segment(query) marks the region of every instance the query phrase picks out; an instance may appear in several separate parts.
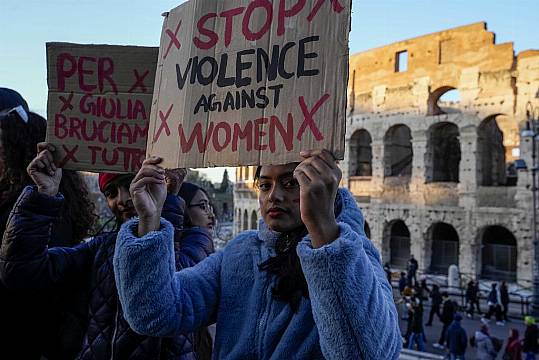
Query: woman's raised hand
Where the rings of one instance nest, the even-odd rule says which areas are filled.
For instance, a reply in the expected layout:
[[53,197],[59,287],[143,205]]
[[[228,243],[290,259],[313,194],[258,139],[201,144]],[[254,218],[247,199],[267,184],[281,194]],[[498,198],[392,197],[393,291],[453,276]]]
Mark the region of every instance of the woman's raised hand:
[[300,209],[302,221],[305,225],[312,239],[312,243],[313,247],[317,248],[329,243],[337,238],[339,231],[334,212],[334,204],[337,191],[342,176],[342,172],[338,166],[332,153],[326,150],[315,150],[311,151],[303,151],[299,154],[306,159],[295,168],[294,175],[300,186]]
[[163,160],[158,157],[150,157],[144,161],[141,168],[133,180],[130,186],[130,192],[133,203],[139,217],[139,225],[138,232],[139,236],[143,236],[147,233],[159,229],[160,219],[163,206],[167,193],[167,189],[165,179],[165,170],[159,165]]

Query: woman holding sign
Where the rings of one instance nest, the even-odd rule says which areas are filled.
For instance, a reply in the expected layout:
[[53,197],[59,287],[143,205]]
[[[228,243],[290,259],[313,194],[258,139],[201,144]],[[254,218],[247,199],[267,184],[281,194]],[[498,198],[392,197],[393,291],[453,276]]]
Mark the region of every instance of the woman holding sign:
[[134,204],[140,217],[124,224],[118,236],[114,261],[115,275],[121,302],[129,325],[139,333],[154,336],[166,336],[191,331],[217,321],[214,359],[397,359],[402,343],[391,288],[384,274],[377,251],[364,233],[362,215],[351,194],[343,189],[338,189],[341,173],[331,153],[324,151],[301,152],[304,162],[275,166],[261,166],[257,171],[260,208],[263,220],[258,231],[245,231],[230,242],[224,250],[211,256],[192,268],[175,272],[173,260],[173,227],[160,217],[166,190],[162,177],[161,159],[153,157],[145,161],[130,187]]

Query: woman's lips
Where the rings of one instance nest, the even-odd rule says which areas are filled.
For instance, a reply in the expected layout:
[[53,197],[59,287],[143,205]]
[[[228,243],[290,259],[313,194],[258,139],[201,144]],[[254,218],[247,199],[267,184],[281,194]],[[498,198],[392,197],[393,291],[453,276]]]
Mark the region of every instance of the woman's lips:
[[273,218],[279,217],[285,214],[286,212],[285,210],[278,208],[272,208],[267,211],[267,213],[268,215]]

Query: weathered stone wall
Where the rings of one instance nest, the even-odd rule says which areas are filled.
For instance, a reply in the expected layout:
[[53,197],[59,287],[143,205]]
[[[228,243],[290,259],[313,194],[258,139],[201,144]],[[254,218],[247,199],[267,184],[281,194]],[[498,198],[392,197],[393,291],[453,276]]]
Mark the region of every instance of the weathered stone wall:
[[[372,240],[380,250],[384,262],[390,259],[389,229],[397,221],[402,219],[410,233],[410,251],[418,259],[421,271],[427,271],[433,260],[431,230],[438,222],[450,224],[458,233],[458,261],[460,269],[467,277],[480,277],[482,265],[483,232],[491,225],[504,226],[517,240],[517,281],[524,286],[531,286],[533,251],[531,226],[532,220],[531,172],[520,170],[515,186],[508,186],[509,178],[504,167],[520,157],[531,167],[531,140],[519,138],[526,119],[526,106],[539,109],[539,51],[525,51],[515,57],[512,43],[494,44],[495,34],[486,30],[486,24],[481,22],[415,38],[350,56],[350,76],[345,158],[340,165],[343,172],[342,186],[348,187],[356,197],[370,229]],[[458,132],[457,138],[460,149],[458,168],[458,181],[433,181],[440,158],[436,156],[442,137],[433,135],[442,124]],[[392,164],[388,164],[392,147],[387,134],[397,126],[406,126],[409,130],[412,153],[411,174],[392,176],[385,176]],[[357,138],[352,136],[359,130],[368,130],[372,155],[371,176],[355,176],[359,162]],[[258,209],[252,178],[238,177],[240,185],[235,192],[235,203],[241,211]],[[408,53],[407,71],[396,71],[398,53],[404,51]],[[458,89],[459,101],[446,102],[438,100],[447,90]]]

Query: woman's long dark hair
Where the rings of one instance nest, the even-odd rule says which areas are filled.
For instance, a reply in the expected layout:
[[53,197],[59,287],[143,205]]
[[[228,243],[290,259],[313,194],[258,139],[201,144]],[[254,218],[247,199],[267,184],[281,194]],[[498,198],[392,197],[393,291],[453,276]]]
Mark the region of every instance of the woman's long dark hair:
[[[280,236],[275,245],[276,256],[271,257],[259,265],[259,270],[268,272],[278,277],[277,283],[272,289],[272,296],[274,299],[286,302],[294,312],[298,311],[300,302],[302,297],[309,299],[308,286],[296,250],[296,246],[307,233],[305,226],[288,233],[284,233]],[[261,166],[258,166],[254,175],[255,186],[258,186],[258,182],[260,177]]]
[[[28,121],[26,122],[14,111],[0,115],[1,143],[2,150],[0,154],[4,169],[0,176],[0,203],[14,203],[24,187],[33,183],[27,172],[26,168],[36,155],[38,143],[45,141],[46,129],[46,120],[39,115],[32,112],[28,113]],[[78,243],[89,235],[97,218],[95,214],[95,206],[91,200],[85,182],[76,171],[64,170],[59,190],[66,198],[61,216],[72,224],[72,244]]]

